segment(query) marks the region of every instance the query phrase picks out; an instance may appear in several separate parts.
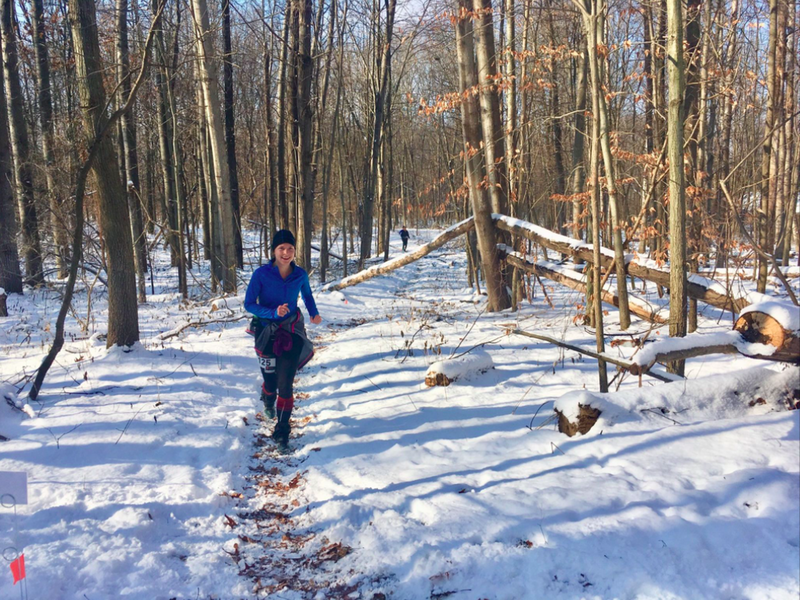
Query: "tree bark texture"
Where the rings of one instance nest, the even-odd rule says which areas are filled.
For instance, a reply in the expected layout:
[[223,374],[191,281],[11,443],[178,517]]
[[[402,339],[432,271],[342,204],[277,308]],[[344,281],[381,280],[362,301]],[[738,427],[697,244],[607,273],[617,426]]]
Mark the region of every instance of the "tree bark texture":
[[[91,169],[95,179],[100,211],[100,222],[106,248],[108,281],[108,321],[107,348],[116,345],[131,345],[139,339],[135,273],[130,223],[125,191],[119,176],[116,150],[110,136],[104,135],[99,143],[98,155],[104,159],[95,161]],[[69,9],[73,43],[75,50],[75,66],[83,114],[84,132],[90,145],[109,122],[105,111],[106,96],[103,84],[104,66],[101,61],[94,1],[90,0],[69,0]]]
[[217,74],[218,70],[214,59],[213,40],[206,0],[192,0],[193,14],[199,59],[201,82],[205,103],[211,153],[213,160],[214,173],[219,205],[220,235],[220,253],[217,259],[220,263],[222,275],[221,281],[224,293],[232,293],[236,291],[236,259],[233,229],[233,215],[230,191],[229,172],[225,158],[226,153],[222,109],[219,99]]
[[17,219],[14,200],[12,164],[12,160],[8,135],[8,119],[3,72],[0,69],[0,288],[4,289],[6,293],[23,293],[23,284],[16,241],[17,227]]
[[481,109],[475,96],[471,93],[478,84],[477,67],[475,62],[473,26],[469,15],[471,6],[466,3],[470,0],[460,0],[456,29],[456,38],[460,89],[462,98],[461,107],[461,115],[463,142],[463,149],[467,170],[467,175],[481,265],[484,275],[488,297],[487,309],[490,313],[506,309],[512,304],[503,281],[497,246],[498,240],[497,231],[492,221],[492,206],[483,182],[485,177],[484,154],[480,150],[483,140],[481,126]]
[[[670,337],[683,337],[687,334],[686,255],[686,235],[685,180],[683,150],[684,140],[683,100],[685,85],[685,64],[683,50],[683,25],[681,0],[667,0],[667,69],[669,85],[668,112],[667,155],[669,166],[669,200],[670,315]],[[685,361],[676,361],[669,366],[669,371],[683,376]]]
[[2,0],[1,10],[3,62],[10,137],[15,170],[22,237],[22,245],[25,268],[25,281],[35,287],[44,283],[43,260],[33,182],[30,146],[23,104],[23,94],[20,79],[17,47],[16,26],[13,0]]

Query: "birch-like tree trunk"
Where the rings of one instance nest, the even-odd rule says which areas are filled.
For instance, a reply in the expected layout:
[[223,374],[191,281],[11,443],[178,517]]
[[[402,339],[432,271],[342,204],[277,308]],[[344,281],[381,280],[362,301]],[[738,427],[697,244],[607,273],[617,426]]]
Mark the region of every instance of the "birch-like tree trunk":
[[236,260],[233,230],[233,215],[230,191],[229,171],[225,160],[226,154],[222,110],[218,90],[217,66],[214,60],[213,37],[211,29],[206,0],[192,0],[193,15],[199,60],[199,69],[206,110],[206,119],[208,127],[216,187],[218,195],[221,245],[218,259],[222,269],[222,276],[221,280],[223,291],[227,293],[235,293],[237,285],[236,276]]

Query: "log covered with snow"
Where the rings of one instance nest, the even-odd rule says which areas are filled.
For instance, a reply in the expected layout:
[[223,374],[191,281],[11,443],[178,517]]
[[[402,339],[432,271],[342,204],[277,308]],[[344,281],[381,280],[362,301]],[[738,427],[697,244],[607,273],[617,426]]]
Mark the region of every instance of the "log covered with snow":
[[633,358],[629,371],[635,375],[645,371],[657,362],[662,363],[713,354],[733,354],[737,353],[753,358],[800,364],[800,308],[786,302],[770,300],[748,306],[743,310],[731,331],[706,334],[696,333],[676,338],[665,338],[647,346]]
[[[498,249],[501,253],[501,257],[506,259],[511,265],[522,270],[551,280],[582,293],[586,294],[586,279],[585,275],[567,267],[546,261],[537,261],[532,257],[522,255],[506,245],[498,244]],[[629,304],[630,312],[644,320],[653,323],[664,324],[668,323],[668,319],[658,313],[660,309],[645,300],[629,294]],[[619,304],[618,295],[604,289],[602,293],[602,301],[618,308]]]
[[751,305],[743,310],[734,325],[734,329],[750,344],[761,344],[773,347],[774,351],[766,355],[753,355],[754,357],[800,364],[800,308],[788,303],[779,301],[766,301]]
[[494,368],[492,358],[485,350],[478,348],[466,354],[436,362],[430,365],[425,377],[425,383],[428,387],[439,386],[447,386],[459,379],[465,380]]
[[[548,249],[565,255],[579,258],[589,263],[594,263],[593,246],[580,240],[574,239],[522,220],[494,213],[492,217],[498,228],[526,238]],[[686,290],[687,296],[730,312],[738,312],[752,301],[746,297],[732,297],[723,285],[716,281],[690,273],[687,277]],[[655,283],[667,289],[670,287],[670,272],[638,263],[631,255],[626,255],[626,271],[632,276]],[[613,251],[607,248],[601,248],[601,268],[610,269],[614,256]]]
[[472,229],[475,223],[472,216],[447,229],[433,240],[411,252],[361,271],[338,281],[323,286],[322,291],[327,292],[340,290],[350,286],[358,284],[378,276],[383,275],[417,260],[439,248],[449,241],[456,238]]
[[764,365],[696,379],[669,383],[657,387],[637,388],[604,393],[586,391],[570,392],[557,399],[554,404],[554,412],[559,420],[559,431],[568,435],[583,434],[597,435],[612,427],[634,421],[647,420],[658,426],[673,426],[712,420],[733,419],[794,409],[800,389],[800,380],[796,366],[783,370]]

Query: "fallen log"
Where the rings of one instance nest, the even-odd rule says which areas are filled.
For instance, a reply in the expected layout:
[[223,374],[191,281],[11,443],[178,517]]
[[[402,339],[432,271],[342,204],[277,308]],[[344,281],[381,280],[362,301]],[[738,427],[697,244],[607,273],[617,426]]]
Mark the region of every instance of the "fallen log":
[[[502,258],[506,259],[509,264],[524,271],[549,279],[585,294],[586,286],[584,275],[572,269],[544,261],[535,261],[530,257],[526,257],[516,252],[509,246],[498,244],[498,249]],[[640,298],[629,296],[630,312],[642,319],[651,323],[664,324],[668,323],[668,319],[658,314],[658,309]],[[618,295],[604,289],[601,295],[603,302],[619,308],[619,300]]]
[[[339,261],[343,261],[344,259],[339,255],[329,250],[328,255],[339,260]],[[311,248],[318,251],[319,252],[321,252],[321,248],[313,244],[311,244]]]
[[[550,336],[510,328],[506,331],[511,334],[515,334],[543,341],[571,350],[575,351],[581,354],[619,366],[633,373],[634,363],[604,353],[600,353],[567,343]],[[656,373],[649,370],[648,368],[634,374],[644,374],[665,382],[669,382],[684,379],[677,375]]]
[[657,363],[663,363],[713,354],[738,354],[737,343],[743,341],[739,333],[729,331],[713,334],[692,334],[686,337],[670,338],[659,340],[647,346],[633,358],[628,369],[634,376],[646,372]]
[[774,315],[756,309],[764,304],[753,305],[753,309],[740,315],[734,325],[734,330],[738,332],[745,341],[752,344],[762,344],[776,348],[772,354],[764,355],[752,355],[756,358],[800,364],[800,338],[796,330],[791,331],[784,327]]
[[[493,220],[498,228],[526,238],[546,248],[590,263],[594,263],[592,244],[588,244],[521,220],[498,214],[492,214]],[[727,311],[737,313],[752,302],[745,297],[731,297],[720,283],[692,274],[688,274],[686,288],[688,296]],[[626,256],[626,269],[628,274],[657,284],[665,288],[669,289],[669,272],[644,266]],[[601,268],[610,269],[615,254],[609,249],[601,247]]]
[[336,282],[332,282],[322,287],[322,291],[327,292],[340,290],[390,272],[417,260],[432,252],[451,240],[471,230],[474,226],[473,218],[471,217],[449,228],[430,242],[409,253],[388,261],[361,271]]
[[633,358],[630,373],[637,374],[657,363],[662,363],[713,354],[733,354],[738,353],[751,358],[800,364],[800,312],[794,305],[776,300],[770,300],[751,305],[744,309],[730,331],[710,334],[691,334],[682,338],[669,338],[658,341],[648,346]]

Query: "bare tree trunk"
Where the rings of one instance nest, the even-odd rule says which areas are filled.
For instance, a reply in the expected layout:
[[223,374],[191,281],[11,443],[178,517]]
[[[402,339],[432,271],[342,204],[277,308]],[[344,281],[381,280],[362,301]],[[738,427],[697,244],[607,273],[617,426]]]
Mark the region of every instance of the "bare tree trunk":
[[278,119],[277,130],[278,134],[277,147],[277,173],[278,199],[280,218],[280,228],[288,227],[289,221],[287,195],[286,160],[286,142],[285,144],[287,126],[286,121],[286,99],[287,95],[286,86],[289,71],[288,60],[289,35],[292,25],[293,18],[292,2],[287,0],[284,15],[281,52],[280,71],[278,86]]
[[[179,264],[180,247],[178,232],[174,167],[174,159],[171,146],[172,134],[169,113],[168,89],[169,83],[169,67],[163,35],[163,28],[159,27],[156,32],[155,45],[155,57],[158,67],[155,71],[155,85],[158,93],[157,110],[159,145],[161,161],[161,171],[164,189],[160,204],[163,213],[162,222],[166,218],[168,230],[166,238],[171,250],[171,263],[174,267]],[[158,0],[151,0],[152,12],[154,15],[158,9]]]
[[487,311],[492,312],[500,311],[509,307],[511,303],[503,281],[497,246],[497,231],[491,218],[492,206],[483,182],[485,177],[484,156],[480,151],[483,140],[481,128],[481,109],[476,98],[471,92],[478,84],[477,70],[474,55],[474,39],[469,0],[459,0],[459,13],[457,17],[456,32],[460,90],[462,95],[461,116],[465,158],[477,239],[488,294]]
[[[601,192],[599,176],[600,166],[601,125],[600,118],[601,110],[600,106],[601,96],[594,87],[595,77],[593,72],[592,115],[592,132],[590,158],[590,179],[592,226],[593,262],[590,297],[593,314],[592,320],[595,329],[596,345],[597,352],[604,353],[604,338],[603,315],[601,299],[602,295],[601,274],[600,214],[601,210]],[[591,64],[597,48],[597,27],[596,20],[598,16],[596,12],[597,4],[591,0],[591,14],[584,11],[590,71],[598,71]],[[598,360],[598,374],[600,391],[604,393],[608,391],[608,379],[605,360]]]
[[[773,143],[775,116],[778,100],[778,92],[776,78],[776,60],[778,32],[778,20],[779,0],[769,0],[769,35],[767,63],[767,100],[765,126],[765,136],[762,145],[762,153],[760,197],[760,208],[758,212],[759,234],[758,242],[766,252],[773,252],[769,245],[770,233],[773,225],[769,220],[771,193],[774,189],[771,180],[771,173],[770,168],[774,151]],[[768,266],[767,260],[759,256],[758,265],[757,292],[764,293],[766,289]]]
[[500,105],[497,89],[497,58],[495,52],[495,47],[491,0],[473,0],[472,7],[475,14],[474,43],[476,50],[480,105],[486,169],[493,211],[500,214],[508,214],[508,183],[504,158],[504,149],[503,130],[501,124]]
[[[137,277],[137,300],[141,303],[146,302],[146,283],[145,274],[147,262],[146,249],[146,241],[143,230],[142,212],[139,199],[140,187],[135,122],[130,112],[122,115],[120,121],[123,139],[122,150],[124,154],[125,178],[128,195],[128,206],[132,229],[134,257]],[[116,0],[117,34],[116,44],[117,60],[117,76],[120,83],[120,104],[124,104],[131,90],[127,18],[128,14],[128,0]],[[35,4],[42,0],[34,0]]]
[[393,35],[396,0],[383,0],[386,12],[385,38],[378,71],[378,83],[377,88],[373,90],[373,123],[369,157],[365,179],[362,205],[361,250],[359,258],[359,268],[363,268],[364,261],[371,255],[373,217],[378,176],[378,170],[380,163],[386,100],[389,93],[389,71],[388,64],[391,59],[391,40]]
[[56,263],[59,278],[64,279],[68,274],[68,250],[69,240],[66,221],[62,212],[63,199],[59,197],[54,176],[54,137],[52,99],[48,48],[42,0],[32,0],[33,17],[32,22],[34,47],[36,62],[36,75],[38,83],[37,103],[42,131],[42,151],[45,161],[45,173],[50,212],[50,222],[55,245]]
[[277,164],[277,133],[273,114],[272,91],[272,62],[271,39],[265,28],[264,55],[264,106],[266,130],[265,151],[265,169],[268,180],[268,186],[265,186],[265,205],[264,210],[265,214],[263,250],[265,258],[269,259],[269,242],[273,231],[277,230],[278,193]]
[[621,229],[625,226],[619,214],[618,197],[616,182],[616,166],[612,155],[610,141],[610,124],[604,88],[603,68],[598,57],[600,44],[605,47],[604,39],[605,21],[603,16],[606,9],[605,0],[593,0],[591,4],[592,10],[591,14],[584,13],[585,28],[587,33],[589,60],[589,67],[592,83],[592,93],[598,113],[600,132],[600,143],[605,171],[605,176],[611,220],[613,247],[615,254],[616,277],[620,307],[620,328],[625,331],[630,325],[630,313],[627,298],[627,287]]
[[[584,153],[586,134],[586,119],[585,115],[587,103],[586,99],[587,89],[587,53],[584,49],[577,60],[578,66],[576,88],[576,100],[574,120],[574,127],[575,131],[572,152],[572,162],[571,195],[576,196],[573,202],[573,218],[572,238],[581,239],[581,215],[583,211],[583,202],[578,195],[583,193],[585,185],[586,173],[584,162]],[[576,259],[575,264],[583,262]]]
[[8,115],[7,111],[3,70],[0,68],[0,288],[4,289],[6,293],[23,293],[23,284],[19,264],[19,258],[16,241],[17,225],[17,219],[14,206],[12,163],[8,134]]
[[311,54],[311,30],[313,5],[311,0],[295,0],[297,4],[297,12],[299,23],[298,53],[296,59],[296,71],[298,79],[296,103],[298,119],[298,182],[299,192],[298,201],[297,246],[297,263],[309,271],[311,267],[311,243],[313,219],[314,193],[314,175],[312,171],[313,147],[313,110],[311,93],[314,71],[314,60]]
[[37,286],[44,283],[43,262],[30,158],[30,148],[24,112],[22,91],[19,72],[13,0],[2,0],[2,19],[3,62],[10,137],[16,175],[17,193],[21,223],[23,256],[25,264],[25,278],[28,285]]
[[[702,201],[700,191],[703,184],[701,174],[703,170],[700,161],[702,154],[700,147],[700,124],[705,108],[700,105],[701,82],[700,77],[700,39],[701,35],[700,16],[701,0],[688,0],[686,6],[685,53],[690,61],[686,65],[686,84],[683,104],[684,126],[684,138],[687,149],[685,153],[689,163],[689,183],[694,189],[688,200],[690,210],[692,215],[687,233],[688,267],[691,272],[696,273],[699,265],[698,260],[701,249]],[[687,330],[691,333],[697,330],[697,301],[689,298],[688,305]]]
[[[670,337],[685,337],[687,330],[686,262],[685,197],[685,188],[683,154],[683,98],[685,86],[685,63],[683,53],[683,25],[681,0],[667,0],[667,68],[669,83],[667,154],[669,166],[669,176],[670,272]],[[683,376],[685,361],[675,361],[669,365],[669,371]]]
[[226,150],[227,163],[230,175],[231,197],[231,202],[234,221],[233,228],[236,260],[238,269],[243,267],[243,249],[242,242],[238,174],[236,151],[234,104],[233,81],[233,68],[231,34],[230,0],[222,0],[222,7],[224,56],[223,61],[224,107]]
[[192,0],[193,13],[199,58],[201,81],[206,108],[206,112],[217,193],[219,200],[219,208],[221,251],[218,257],[222,267],[222,290],[227,293],[235,293],[237,285],[236,276],[236,260],[233,230],[233,215],[230,191],[229,171],[225,159],[225,143],[222,111],[217,86],[217,66],[214,61],[212,38],[206,0]]
[[[130,222],[125,191],[119,176],[116,150],[109,136],[103,136],[100,142],[98,155],[104,158],[100,161],[95,161],[92,168],[97,188],[101,227],[107,253],[108,293],[108,322],[107,347],[115,345],[130,345],[139,340],[135,271]],[[97,135],[104,130],[109,120],[105,112],[106,98],[103,83],[104,66],[101,62],[94,2],[90,0],[70,0],[69,7],[78,83],[84,119],[84,128],[87,140],[92,144]]]

